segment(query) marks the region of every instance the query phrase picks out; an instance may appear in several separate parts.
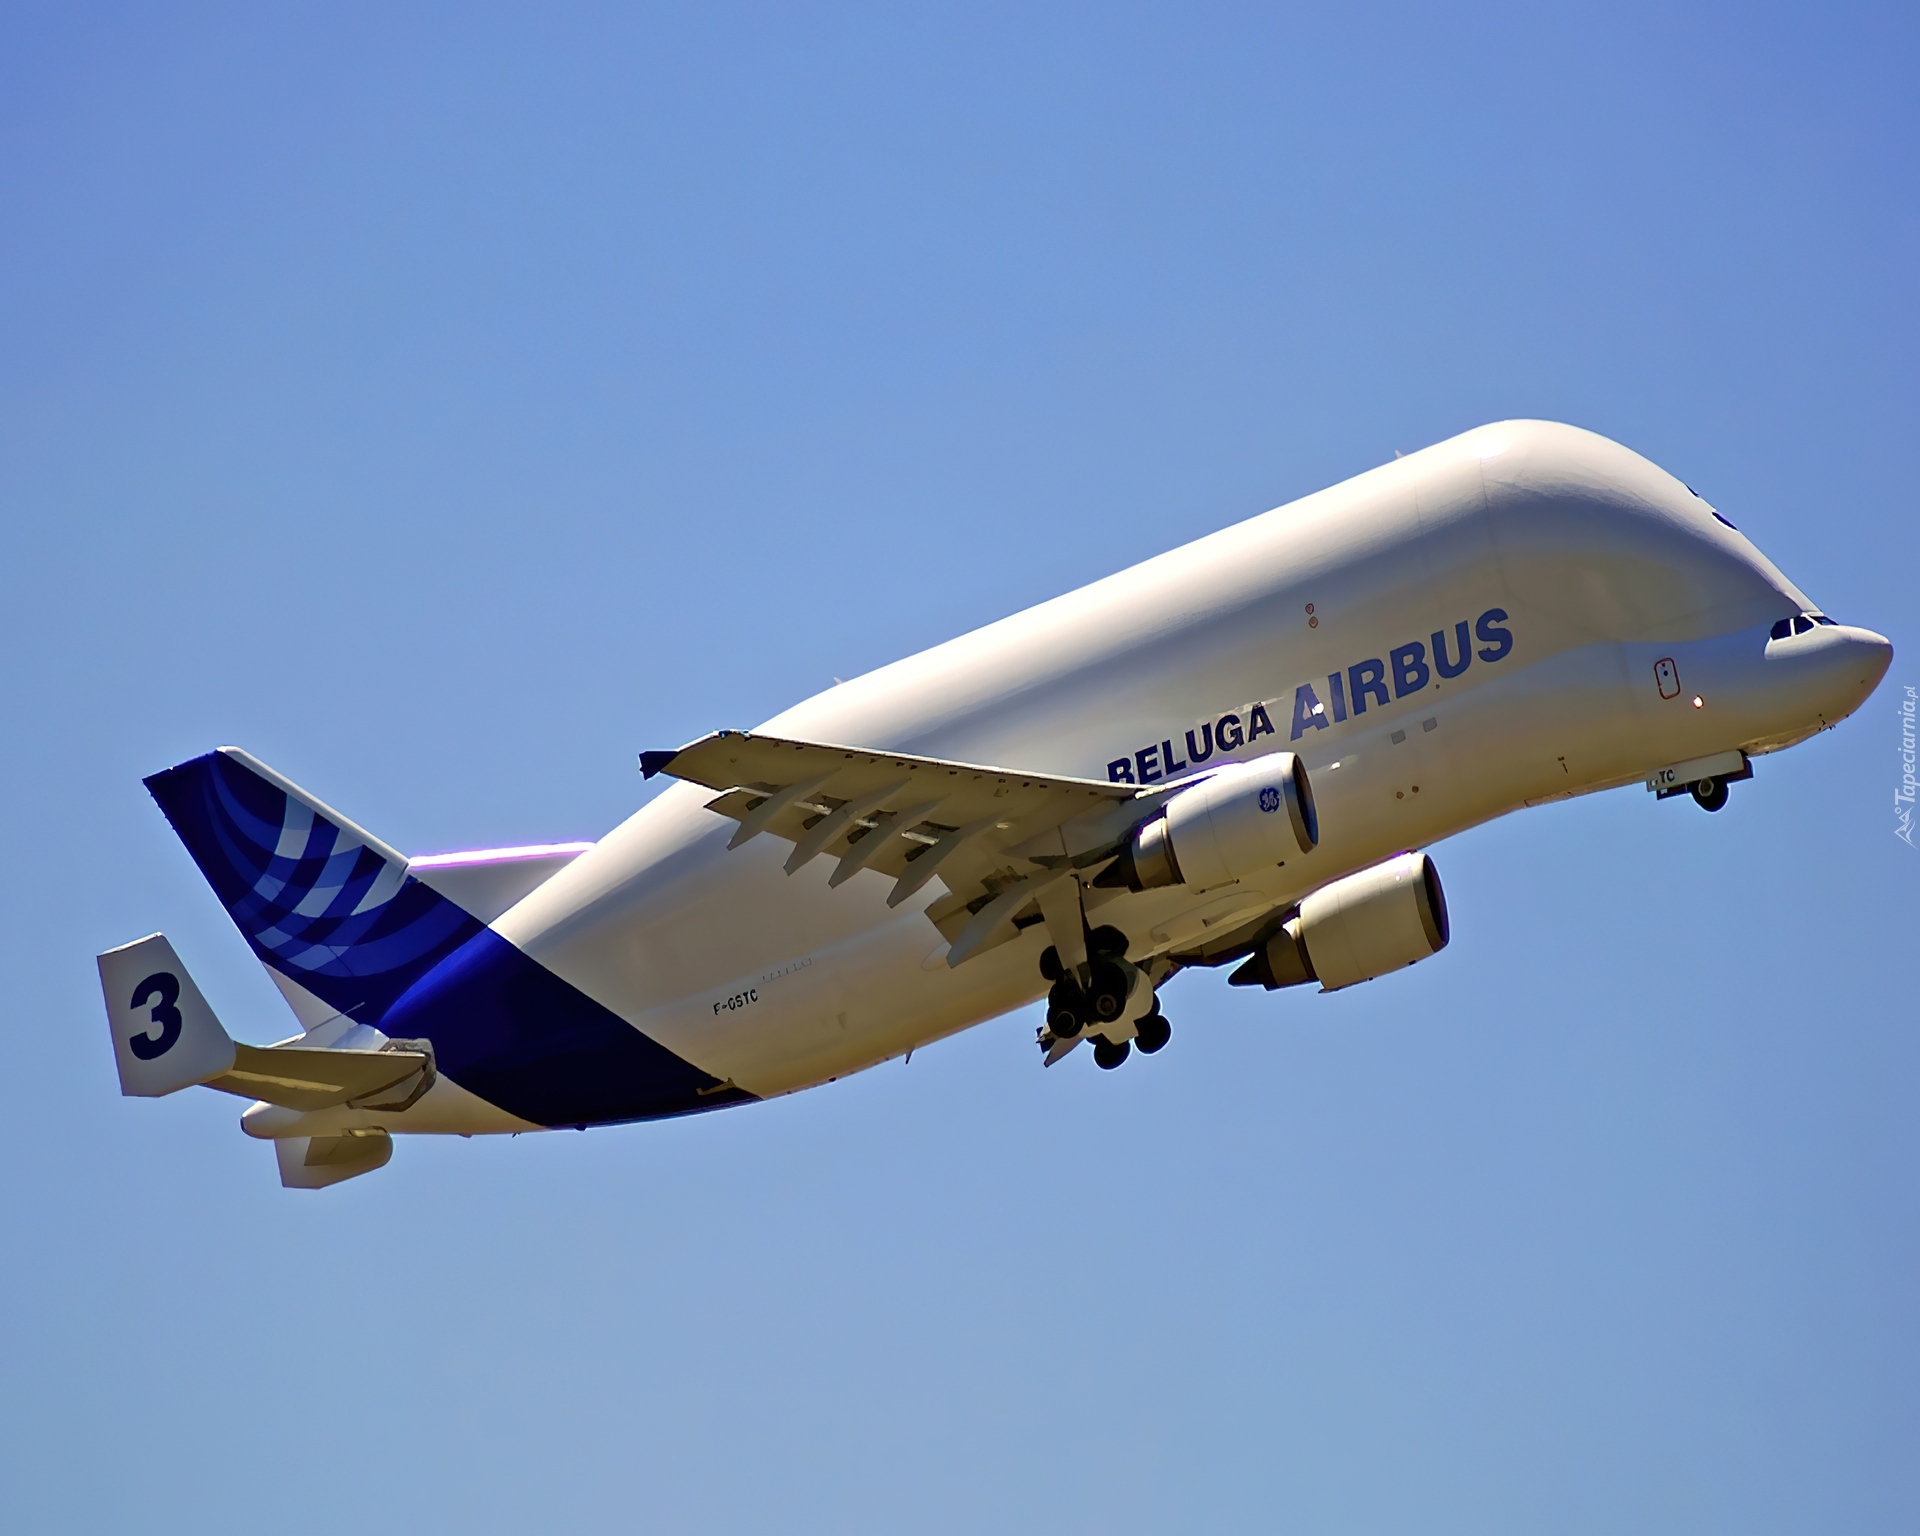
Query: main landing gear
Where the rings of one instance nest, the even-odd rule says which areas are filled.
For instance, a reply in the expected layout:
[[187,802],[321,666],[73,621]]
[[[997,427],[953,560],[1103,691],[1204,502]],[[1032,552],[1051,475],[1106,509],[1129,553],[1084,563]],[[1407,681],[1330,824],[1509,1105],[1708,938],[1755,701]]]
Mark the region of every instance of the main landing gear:
[[1129,940],[1120,929],[1108,926],[1092,930],[1085,936],[1088,959],[1084,980],[1063,966],[1056,948],[1050,945],[1040,957],[1041,976],[1051,982],[1042,1042],[1051,1063],[1085,1033],[1090,1035],[1096,1064],[1104,1070],[1114,1070],[1127,1059],[1136,1042],[1143,1054],[1155,1054],[1171,1040],[1171,1025],[1159,1011],[1157,999],[1149,993],[1148,1012],[1128,1022],[1124,1015],[1137,987],[1152,985],[1124,959]]
[[1119,929],[1105,926],[1088,934],[1089,970],[1085,986],[1062,965],[1056,947],[1050,946],[1043,952],[1039,966],[1043,977],[1053,983],[1048,999],[1047,1022],[1056,1039],[1074,1039],[1085,1028],[1112,1023],[1123,1014],[1130,991],[1129,968],[1122,963],[1129,940]]

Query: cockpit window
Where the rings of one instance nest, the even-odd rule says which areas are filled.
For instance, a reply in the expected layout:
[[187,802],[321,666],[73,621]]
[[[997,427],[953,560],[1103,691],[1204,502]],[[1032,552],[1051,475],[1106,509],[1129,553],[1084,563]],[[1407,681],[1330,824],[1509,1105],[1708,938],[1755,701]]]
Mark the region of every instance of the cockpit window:
[[1787,638],[1791,635],[1809,633],[1816,625],[1837,626],[1837,621],[1823,614],[1815,613],[1803,613],[1797,616],[1779,619],[1770,628],[1770,638],[1775,640]]
[[1726,516],[1717,510],[1714,510],[1712,514],[1714,518],[1729,528],[1738,531],[1736,525],[1731,522]]

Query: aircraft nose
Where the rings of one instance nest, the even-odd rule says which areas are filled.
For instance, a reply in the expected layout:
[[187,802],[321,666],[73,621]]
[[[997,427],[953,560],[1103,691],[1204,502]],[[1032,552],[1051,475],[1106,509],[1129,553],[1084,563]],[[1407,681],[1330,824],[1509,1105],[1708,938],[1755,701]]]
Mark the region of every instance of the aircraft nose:
[[1884,636],[1860,627],[1840,625],[1822,617],[1815,622],[1772,635],[1766,650],[1772,702],[1771,716],[1792,727],[1831,726],[1853,713],[1871,695],[1892,664],[1892,646]]
[[1859,684],[1867,694],[1878,684],[1890,667],[1894,649],[1887,638],[1873,631],[1853,626],[1840,626],[1849,643],[1848,652],[1860,673]]
[[1827,633],[1829,650],[1824,668],[1835,707],[1834,719],[1849,714],[1870,696],[1890,667],[1893,651],[1890,641],[1876,632],[1855,626],[1836,626]]

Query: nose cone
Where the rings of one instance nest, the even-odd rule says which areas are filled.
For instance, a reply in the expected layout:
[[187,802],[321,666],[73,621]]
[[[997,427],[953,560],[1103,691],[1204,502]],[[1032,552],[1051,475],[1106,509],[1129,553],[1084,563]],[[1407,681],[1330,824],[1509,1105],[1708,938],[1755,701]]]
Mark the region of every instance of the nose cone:
[[1847,668],[1856,674],[1854,684],[1859,690],[1857,702],[1862,701],[1875,689],[1889,668],[1893,655],[1892,645],[1886,637],[1867,629],[1849,626],[1839,626],[1840,632],[1847,640]]
[[1853,626],[1823,625],[1806,637],[1795,637],[1799,642],[1796,664],[1805,668],[1815,686],[1818,710],[1824,724],[1830,725],[1854,712],[1874,691],[1890,666],[1893,650],[1890,641],[1873,631]]

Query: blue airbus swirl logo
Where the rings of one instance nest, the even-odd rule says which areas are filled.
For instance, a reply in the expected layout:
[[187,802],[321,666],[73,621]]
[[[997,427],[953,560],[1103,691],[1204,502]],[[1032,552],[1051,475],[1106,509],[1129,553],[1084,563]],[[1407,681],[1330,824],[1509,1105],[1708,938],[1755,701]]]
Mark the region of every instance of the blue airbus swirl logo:
[[1269,786],[1262,789],[1259,796],[1259,804],[1261,811],[1268,813],[1277,812],[1281,802],[1281,795],[1277,788]]

